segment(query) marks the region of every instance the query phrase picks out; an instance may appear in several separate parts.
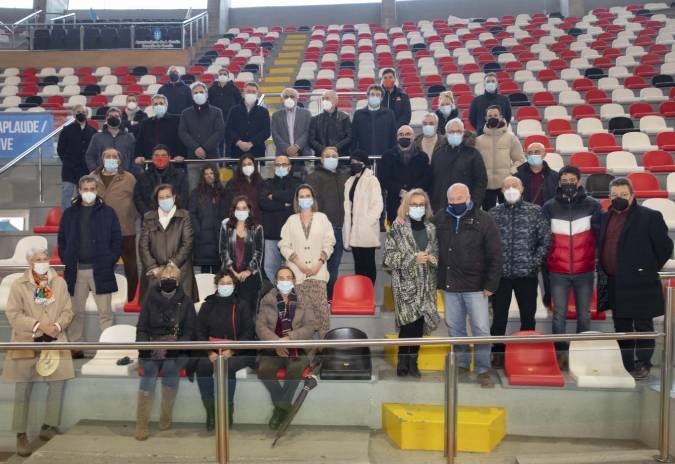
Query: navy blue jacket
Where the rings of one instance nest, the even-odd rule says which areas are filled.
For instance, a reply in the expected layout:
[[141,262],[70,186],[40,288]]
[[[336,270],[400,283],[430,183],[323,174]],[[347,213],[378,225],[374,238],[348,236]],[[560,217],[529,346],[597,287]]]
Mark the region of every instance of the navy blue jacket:
[[359,149],[365,150],[368,155],[382,155],[390,149],[396,146],[396,133],[398,129],[395,115],[393,111],[382,106],[379,110],[372,111],[367,108],[363,108],[356,111],[353,116],[352,125],[352,150]]
[[[93,272],[96,290],[96,294],[106,294],[118,291],[114,270],[117,261],[121,255],[122,237],[120,223],[114,210],[99,197],[93,206],[94,210],[91,216],[91,227],[94,253]],[[64,211],[61,220],[58,235],[59,256],[65,265],[64,277],[67,283],[70,295],[74,295],[78,264],[80,217],[82,208],[81,197],[77,196],[71,206]]]
[[271,136],[270,119],[268,109],[256,104],[249,112],[244,104],[240,104],[231,108],[226,119],[226,133],[225,135],[229,150],[227,150],[228,155],[235,157],[239,157],[243,154],[242,150],[234,144],[240,140],[247,142],[251,142],[253,145],[250,151],[256,157],[262,157],[265,153],[265,141]]
[[192,93],[189,86],[180,81],[176,83],[166,83],[160,87],[157,93],[166,96],[168,103],[167,113],[173,115],[180,116],[184,110],[192,105]]
[[428,156],[418,148],[414,146],[411,150],[411,158],[408,164],[404,163],[402,156],[398,148],[392,149],[384,153],[379,165],[378,166],[378,178],[383,189],[387,191],[386,202],[386,209],[389,220],[393,222],[396,217],[397,210],[401,203],[400,192],[402,189],[408,191],[416,188],[420,188],[427,192],[431,191],[433,176]]

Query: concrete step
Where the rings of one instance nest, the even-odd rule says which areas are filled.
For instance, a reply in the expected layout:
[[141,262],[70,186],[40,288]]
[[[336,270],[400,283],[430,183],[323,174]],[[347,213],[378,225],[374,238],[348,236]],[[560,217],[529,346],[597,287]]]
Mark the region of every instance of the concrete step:
[[645,464],[654,462],[654,456],[658,454],[656,450],[642,449],[637,450],[610,451],[598,452],[589,452],[582,454],[551,454],[544,456],[521,456],[517,457],[517,464],[594,464],[598,463],[617,464]]

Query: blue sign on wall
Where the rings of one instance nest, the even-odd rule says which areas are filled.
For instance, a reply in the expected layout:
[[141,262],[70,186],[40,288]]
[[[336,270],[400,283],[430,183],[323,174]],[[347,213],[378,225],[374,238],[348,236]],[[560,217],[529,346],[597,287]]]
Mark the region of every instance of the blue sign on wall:
[[[0,158],[14,158],[53,130],[53,115],[50,113],[32,113],[26,112],[20,113],[0,113]],[[49,142],[43,148],[43,156],[50,156],[53,149],[53,143]]]

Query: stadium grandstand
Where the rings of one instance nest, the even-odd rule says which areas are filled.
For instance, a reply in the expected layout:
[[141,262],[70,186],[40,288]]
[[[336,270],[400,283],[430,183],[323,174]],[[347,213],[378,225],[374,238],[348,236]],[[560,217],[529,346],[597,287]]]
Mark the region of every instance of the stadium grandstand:
[[143,9],[130,0],[0,0],[0,463],[359,463],[556,464],[674,462],[673,317],[675,290],[675,4],[596,0],[443,0],[146,0]]

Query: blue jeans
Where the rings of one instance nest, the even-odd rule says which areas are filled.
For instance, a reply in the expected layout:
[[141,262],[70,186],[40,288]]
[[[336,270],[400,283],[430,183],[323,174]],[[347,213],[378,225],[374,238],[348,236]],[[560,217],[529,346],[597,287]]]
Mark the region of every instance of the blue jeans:
[[342,227],[335,227],[333,228],[336,241],[333,253],[327,263],[327,267],[330,277],[327,286],[327,291],[328,299],[332,301],[333,288],[338,277],[339,269],[343,252]]
[[78,185],[73,183],[65,181],[62,181],[61,208],[62,212],[69,207],[73,198],[77,193]]
[[186,366],[189,359],[187,355],[181,354],[174,358],[167,358],[163,360],[155,360],[148,358],[140,358],[140,365],[143,372],[140,384],[140,390],[147,392],[154,392],[157,381],[157,377],[160,371],[162,375],[162,385],[174,389],[178,387],[180,370]]
[[553,302],[553,311],[552,332],[555,334],[562,334],[566,332],[566,322],[570,289],[573,289],[576,306],[577,318],[577,333],[579,333],[590,330],[590,306],[594,282],[594,272],[590,272],[579,274],[568,274],[550,273],[550,280],[551,294]]
[[[483,292],[450,292],[442,291],[445,311],[445,319],[450,337],[467,337],[466,327],[468,314],[472,335],[477,337],[490,336],[490,325],[488,305],[488,299]],[[480,374],[489,371],[491,364],[490,356],[491,352],[491,345],[487,344],[474,345],[474,362],[476,374]],[[459,366],[469,370],[471,358],[467,345],[455,345]]]
[[265,239],[264,262],[264,271],[271,283],[275,281],[276,272],[281,265],[284,257],[282,256],[278,246],[279,240],[269,240]]

